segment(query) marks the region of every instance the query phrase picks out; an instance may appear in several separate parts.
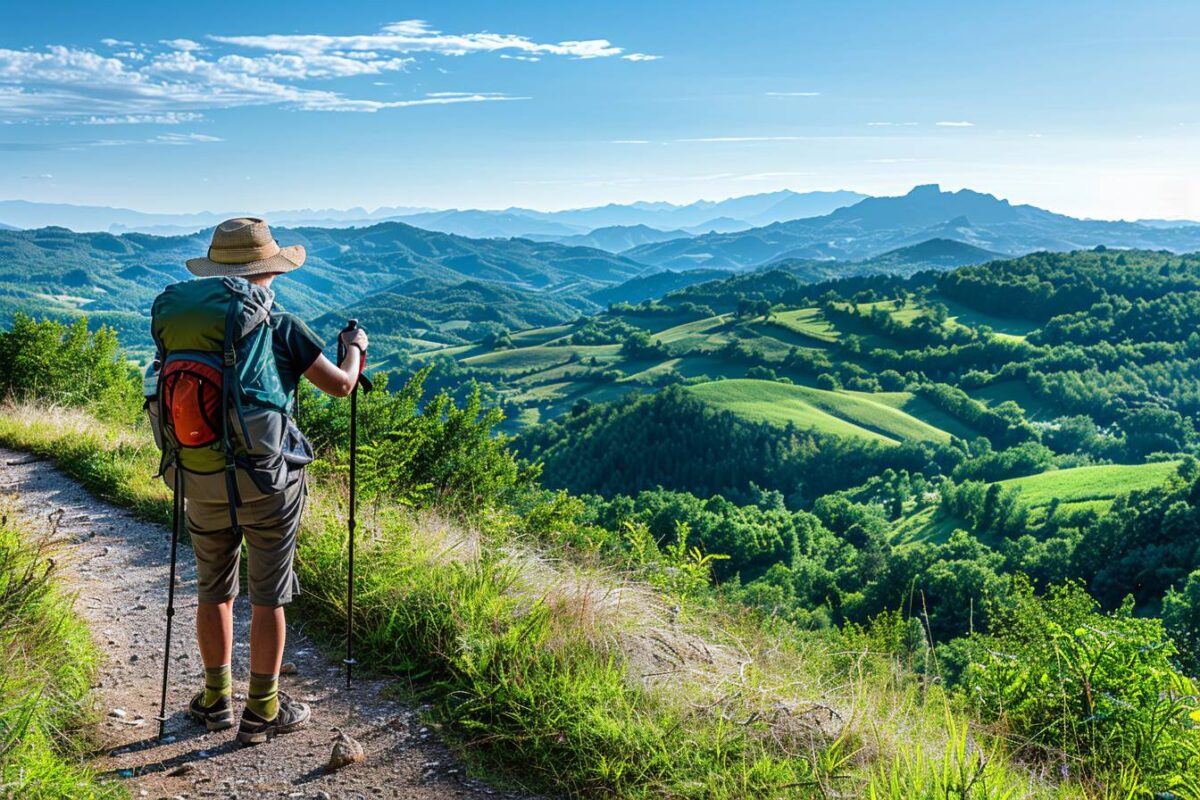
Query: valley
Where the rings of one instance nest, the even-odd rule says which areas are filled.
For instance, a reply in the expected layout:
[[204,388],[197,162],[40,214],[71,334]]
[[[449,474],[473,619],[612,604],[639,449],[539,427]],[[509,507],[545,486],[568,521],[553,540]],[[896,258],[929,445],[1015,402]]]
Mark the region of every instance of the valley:
[[[980,718],[998,719],[977,692],[996,654],[1018,647],[1039,647],[1054,633],[1041,624],[1031,641],[1019,626],[1041,612],[1159,655],[1173,681],[1200,671],[1195,653],[1170,643],[1191,641],[1200,615],[1200,254],[1185,251],[1189,233],[1176,227],[1157,238],[1155,249],[1120,248],[1088,239],[1088,247],[1050,251],[1032,247],[1047,225],[1127,242],[1128,227],[1082,226],[979,195],[921,191],[840,209],[822,218],[775,223],[750,235],[771,246],[725,249],[708,269],[682,270],[674,257],[649,256],[679,247],[678,237],[614,253],[584,244],[504,238],[474,239],[412,227],[396,221],[361,227],[280,229],[280,238],[305,244],[310,260],[278,285],[280,300],[330,342],[351,315],[371,331],[371,368],[381,390],[362,400],[363,477],[387,517],[426,530],[424,512],[455,515],[505,544],[527,547],[531,537],[552,559],[652,575],[657,589],[688,614],[730,615],[763,632],[837,651],[880,647],[917,680],[931,658],[959,702]],[[120,494],[122,481],[147,481],[149,450],[122,448],[129,429],[144,437],[134,365],[148,358],[147,304],[165,283],[185,277],[181,262],[202,247],[202,237],[73,232],[62,228],[0,231],[0,308],[10,329],[0,334],[0,385],[16,400],[83,409],[117,432],[102,441],[1,416],[11,443],[64,448],[79,475]],[[336,484],[345,459],[346,411],[338,402],[301,391],[302,425],[323,457],[315,469]],[[965,201],[980,220],[993,213],[1007,238],[1024,229],[1027,243],[1010,256],[1001,237],[969,242],[927,235],[929,216]],[[842,238],[837,259],[792,248],[768,229],[779,224],[828,232],[853,220],[873,245]]]

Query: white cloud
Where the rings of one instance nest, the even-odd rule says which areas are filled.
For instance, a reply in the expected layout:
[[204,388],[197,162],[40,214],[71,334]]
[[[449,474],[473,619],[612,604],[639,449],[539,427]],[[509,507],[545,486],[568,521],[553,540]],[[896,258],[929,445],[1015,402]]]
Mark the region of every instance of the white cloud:
[[874,121],[866,123],[868,127],[884,127],[891,126],[894,124],[890,122],[878,121]]
[[181,134],[171,133],[167,133],[156,136],[151,140],[146,140],[153,143],[175,144],[187,144],[221,142],[225,140],[222,138],[210,135],[194,133]]
[[660,60],[663,56],[640,53],[635,52],[621,56],[621,59],[636,62],[642,62]]
[[178,38],[174,39],[160,40],[161,44],[173,49],[188,52],[207,49],[203,45],[193,40],[184,38]]
[[141,114],[130,114],[99,117],[93,116],[79,122],[79,124],[88,125],[148,124],[174,125],[203,120],[205,115],[194,112],[163,112],[165,113]]
[[975,123],[967,121],[939,121],[934,124],[941,127],[973,127]]
[[433,53],[450,56],[506,51],[535,55],[555,55],[586,59],[621,55],[624,50],[605,39],[570,40],[553,43],[536,42],[523,35],[486,33],[447,34],[435,29],[423,20],[407,20],[386,25],[378,32],[370,34],[342,35],[302,34],[274,34],[251,36],[209,36],[213,41],[245,48],[308,55],[318,55],[334,51],[354,51],[367,50],[396,53]]
[[528,62],[540,62],[541,58],[537,56],[514,55],[505,53],[501,53],[499,56],[500,59],[521,61]]
[[[532,62],[546,56],[589,59],[620,56],[637,62],[657,58],[643,53],[627,53],[604,38],[541,43],[521,35],[488,33],[445,34],[416,19],[386,25],[377,33],[351,36],[271,34],[262,36],[210,36],[207,46],[190,39],[164,39],[157,45],[106,55],[84,48],[50,45],[41,50],[0,49],[0,123],[57,119],[87,124],[176,123],[195,120],[208,109],[274,105],[309,111],[371,112],[416,106],[530,99],[497,92],[443,92],[407,99],[352,97],[310,83],[405,72],[421,53],[450,56],[485,53]],[[124,40],[105,39],[106,46],[134,47]]]
[[766,96],[785,97],[814,97],[821,96],[822,92],[808,91],[778,92],[779,91],[769,91],[764,93]]

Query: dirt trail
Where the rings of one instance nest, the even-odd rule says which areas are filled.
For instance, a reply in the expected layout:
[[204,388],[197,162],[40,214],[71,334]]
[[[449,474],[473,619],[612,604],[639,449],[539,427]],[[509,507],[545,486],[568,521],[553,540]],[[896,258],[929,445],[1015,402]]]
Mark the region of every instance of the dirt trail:
[[[64,576],[78,593],[76,604],[106,658],[95,688],[103,717],[96,730],[105,752],[95,766],[125,782],[134,798],[365,798],[391,797],[436,800],[519,797],[473,781],[421,721],[419,711],[385,698],[386,682],[355,679],[353,690],[345,690],[342,668],[324,657],[301,632],[290,626],[285,661],[296,664],[296,674],[281,677],[281,688],[313,707],[313,721],[307,728],[255,747],[238,746],[233,729],[211,734],[185,716],[186,703],[202,684],[202,669],[194,639],[195,592],[194,563],[190,548],[181,543],[166,741],[156,739],[170,538],[168,529],[137,520],[124,511],[92,496],[48,462],[0,447],[0,492],[17,495],[17,511],[38,529],[51,530],[67,543]],[[234,691],[237,714],[248,677],[248,606],[243,592],[235,607]],[[331,775],[324,772],[336,728],[346,731],[363,745],[368,759]]]

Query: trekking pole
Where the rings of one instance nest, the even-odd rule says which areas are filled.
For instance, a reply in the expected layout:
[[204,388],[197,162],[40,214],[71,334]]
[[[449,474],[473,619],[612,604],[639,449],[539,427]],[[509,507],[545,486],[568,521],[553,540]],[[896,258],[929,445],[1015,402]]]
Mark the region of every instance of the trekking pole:
[[[344,663],[346,667],[346,688],[351,688],[353,666],[357,663],[353,656],[353,612],[354,590],[354,549],[356,525],[357,431],[357,404],[360,383],[365,393],[373,389],[371,381],[362,374],[365,363],[365,350],[360,360],[359,374],[351,391],[349,479],[348,526],[348,573],[347,596],[346,647]],[[339,344],[338,359],[339,365],[343,362],[348,348],[339,334]],[[357,319],[350,319],[343,333],[356,330],[358,326]]]
[[158,738],[163,739],[165,732],[165,723],[167,719],[166,708],[173,618],[174,614],[174,597],[176,578],[177,550],[183,518],[182,468],[176,459],[173,492],[173,515],[168,594],[168,600],[166,612],[166,635],[164,651],[160,708]]

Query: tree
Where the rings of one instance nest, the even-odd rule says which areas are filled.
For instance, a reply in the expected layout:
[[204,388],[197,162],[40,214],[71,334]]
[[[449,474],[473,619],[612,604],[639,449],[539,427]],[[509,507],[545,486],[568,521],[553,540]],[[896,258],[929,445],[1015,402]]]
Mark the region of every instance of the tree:
[[1170,588],[1163,599],[1162,617],[1165,628],[1174,640],[1179,650],[1179,662],[1190,674],[1195,675],[1200,669],[1200,569],[1191,573],[1184,582],[1181,589]]

